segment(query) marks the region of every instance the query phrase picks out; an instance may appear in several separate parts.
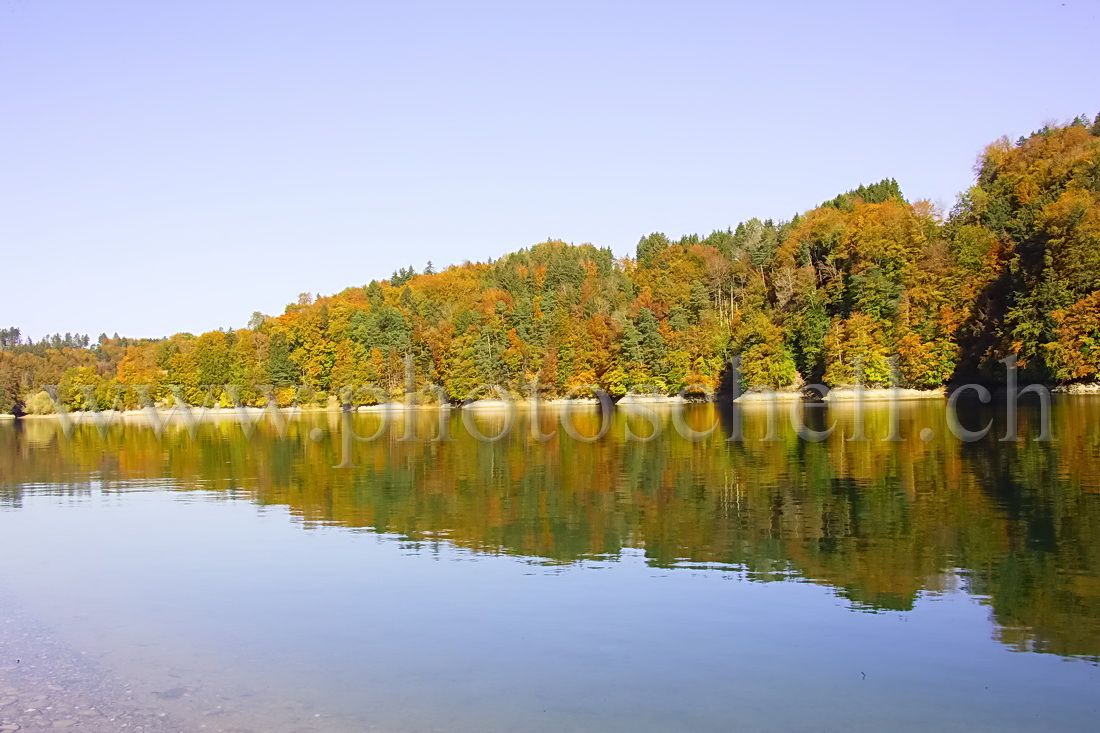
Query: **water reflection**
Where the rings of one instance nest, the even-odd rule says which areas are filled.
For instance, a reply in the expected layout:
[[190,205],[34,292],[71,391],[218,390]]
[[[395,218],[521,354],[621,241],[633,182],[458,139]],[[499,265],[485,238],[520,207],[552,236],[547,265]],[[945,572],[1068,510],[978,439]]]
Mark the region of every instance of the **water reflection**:
[[[785,418],[787,407],[745,406],[739,416],[746,441],[729,441],[738,432],[735,416],[710,404],[689,408],[685,422],[698,432],[719,426],[708,438],[691,443],[672,429],[670,412],[652,407],[662,428],[648,443],[628,440],[626,434],[649,436],[653,421],[616,409],[608,434],[592,443],[572,439],[562,428],[560,412],[522,413],[506,436],[495,443],[474,440],[457,410],[443,417],[450,440],[431,440],[441,434],[440,412],[426,411],[395,415],[378,440],[353,443],[355,468],[346,468],[341,420],[350,419],[358,436],[372,435],[383,423],[378,414],[306,413],[290,424],[282,437],[271,423],[258,422],[250,439],[232,419],[206,422],[193,431],[172,425],[161,435],[138,423],[116,425],[102,433],[93,425],[78,425],[68,438],[53,419],[0,424],[0,510],[17,510],[28,491],[75,495],[148,489],[207,490],[228,498],[248,497],[259,505],[284,505],[305,521],[396,535],[411,543],[447,542],[476,552],[517,555],[548,563],[574,563],[638,551],[655,568],[721,567],[758,582],[798,580],[830,586],[857,611],[909,611],[922,593],[962,589],[990,605],[999,640],[1013,649],[1100,660],[1100,435],[1096,430],[1100,401],[1083,398],[1056,399],[1052,417],[1055,443],[1035,442],[1037,411],[1020,412],[1020,441],[1003,442],[1003,414],[996,406],[970,405],[960,419],[969,425],[996,424],[987,439],[969,444],[950,438],[942,401],[902,403],[897,416],[901,440],[885,442],[893,419],[885,406],[864,414],[866,441],[851,441],[856,418],[851,407],[800,406],[803,421],[816,431],[837,423],[831,436],[817,443],[800,440]],[[504,428],[504,416],[487,410],[466,414],[485,436]],[[570,415],[578,434],[598,435],[601,414],[582,410]],[[533,440],[532,427],[553,438]]]

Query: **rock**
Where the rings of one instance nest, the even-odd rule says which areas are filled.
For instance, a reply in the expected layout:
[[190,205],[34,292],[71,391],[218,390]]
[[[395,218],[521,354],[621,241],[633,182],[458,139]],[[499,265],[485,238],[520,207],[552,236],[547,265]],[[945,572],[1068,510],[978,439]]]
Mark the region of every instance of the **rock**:
[[189,690],[183,686],[160,692],[153,693],[159,698],[165,700],[174,700],[183,697]]
[[59,729],[68,728],[77,724],[78,721],[71,719],[61,719],[53,722],[52,727]]

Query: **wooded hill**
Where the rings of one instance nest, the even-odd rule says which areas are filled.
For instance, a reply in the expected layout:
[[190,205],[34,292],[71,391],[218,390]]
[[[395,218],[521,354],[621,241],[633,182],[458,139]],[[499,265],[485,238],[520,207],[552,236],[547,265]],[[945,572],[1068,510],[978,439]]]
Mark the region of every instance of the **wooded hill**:
[[[744,385],[789,388],[810,381],[842,386],[856,381],[853,363],[861,364],[864,384],[887,384],[894,355],[903,387],[935,388],[957,379],[995,381],[1005,373],[999,359],[1017,353],[1026,379],[1054,382],[1093,380],[1100,371],[1100,115],[990,145],[979,160],[976,182],[944,219],[927,202],[908,202],[894,180],[861,186],[786,222],[752,219],[732,229],[672,240],[659,232],[640,238],[634,258],[615,259],[610,249],[548,241],[489,262],[417,272],[411,268],[328,297],[302,296],[279,317],[255,316],[246,329],[138,341],[103,336],[89,348],[82,336],[26,345],[11,328],[0,342],[0,411],[17,410],[44,385],[62,385],[61,396],[72,410],[87,407],[83,385],[92,385],[101,408],[112,405],[119,385],[153,385],[152,399],[170,399],[172,385],[182,385],[186,398],[201,404],[208,385],[274,385],[284,401],[302,384],[321,403],[347,385],[378,384],[393,397],[401,397],[410,371],[418,386],[440,384],[451,401],[464,400],[481,384],[496,384],[523,395],[535,381],[547,396],[575,394],[594,384],[613,395],[651,387],[670,394],[692,387],[714,388],[729,357],[740,354]],[[236,398],[262,405],[261,390],[248,386]],[[126,389],[122,404],[137,406],[138,393]],[[214,397],[228,404],[234,396],[216,389]],[[378,399],[361,393],[358,402]]]

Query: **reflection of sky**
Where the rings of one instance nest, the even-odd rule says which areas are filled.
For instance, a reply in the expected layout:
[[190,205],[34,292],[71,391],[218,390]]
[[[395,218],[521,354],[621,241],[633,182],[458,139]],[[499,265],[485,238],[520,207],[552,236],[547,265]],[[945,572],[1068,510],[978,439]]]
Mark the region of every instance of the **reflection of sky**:
[[305,531],[287,511],[201,493],[135,492],[67,498],[31,492],[19,510],[0,511],[0,578],[27,607],[68,637],[136,678],[184,648],[189,653],[176,664],[188,678],[247,678],[264,688],[316,698],[329,709],[400,727],[435,726],[457,731],[516,730],[650,730],[949,729],[983,730],[1082,729],[1095,717],[1098,668],[1045,655],[1012,653],[994,640],[988,609],[962,593],[921,597],[912,613],[854,613],[832,591],[810,583],[746,583],[729,570],[653,569],[637,551],[584,565],[546,566],[513,557],[478,555],[443,545],[410,544],[395,537],[322,526]]

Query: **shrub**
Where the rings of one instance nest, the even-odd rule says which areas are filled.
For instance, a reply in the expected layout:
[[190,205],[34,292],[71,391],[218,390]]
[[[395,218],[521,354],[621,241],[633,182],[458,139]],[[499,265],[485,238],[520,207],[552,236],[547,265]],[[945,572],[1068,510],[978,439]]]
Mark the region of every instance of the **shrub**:
[[25,402],[25,413],[33,415],[46,415],[55,413],[54,402],[50,395],[44,389],[27,395]]

